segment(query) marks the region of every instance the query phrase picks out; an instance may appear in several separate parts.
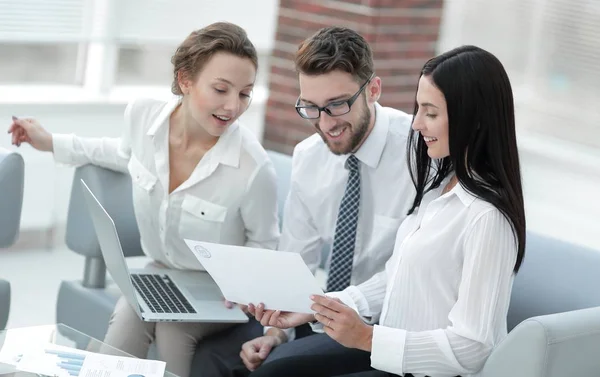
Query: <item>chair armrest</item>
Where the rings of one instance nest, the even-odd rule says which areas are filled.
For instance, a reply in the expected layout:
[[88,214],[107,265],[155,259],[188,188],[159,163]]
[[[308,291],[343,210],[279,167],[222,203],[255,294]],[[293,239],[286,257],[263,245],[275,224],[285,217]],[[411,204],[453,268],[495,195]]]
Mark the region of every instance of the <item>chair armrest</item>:
[[555,377],[571,375],[591,376],[597,374],[600,369],[600,307],[593,308],[535,317],[526,320],[513,329],[492,353],[488,359],[482,371],[483,377]]
[[21,155],[2,148],[0,148],[0,248],[10,247],[18,239],[21,218],[24,186],[24,161]]
[[0,330],[5,328],[8,320],[10,309],[11,297],[10,282],[0,279]]

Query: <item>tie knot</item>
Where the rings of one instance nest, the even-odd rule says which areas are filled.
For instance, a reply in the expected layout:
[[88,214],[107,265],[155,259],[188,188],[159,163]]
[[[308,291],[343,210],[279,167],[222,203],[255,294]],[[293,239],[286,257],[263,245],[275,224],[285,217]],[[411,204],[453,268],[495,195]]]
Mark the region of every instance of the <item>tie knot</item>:
[[347,159],[345,165],[346,168],[351,172],[357,172],[359,165],[358,167],[359,162],[355,155],[350,155]]

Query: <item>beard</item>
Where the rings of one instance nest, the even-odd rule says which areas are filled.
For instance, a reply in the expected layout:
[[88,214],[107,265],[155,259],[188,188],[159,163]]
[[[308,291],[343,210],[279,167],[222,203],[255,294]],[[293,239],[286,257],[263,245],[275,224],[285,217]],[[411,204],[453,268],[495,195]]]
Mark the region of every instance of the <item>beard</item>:
[[350,135],[346,142],[339,143],[330,141],[320,127],[318,121],[315,125],[317,132],[333,154],[338,155],[343,155],[351,153],[356,150],[358,146],[362,143],[369,130],[369,125],[371,117],[371,113],[365,101],[365,105],[364,110],[360,116],[356,126],[354,126],[348,122],[338,122],[331,130],[333,132],[347,128],[345,132],[349,132]]

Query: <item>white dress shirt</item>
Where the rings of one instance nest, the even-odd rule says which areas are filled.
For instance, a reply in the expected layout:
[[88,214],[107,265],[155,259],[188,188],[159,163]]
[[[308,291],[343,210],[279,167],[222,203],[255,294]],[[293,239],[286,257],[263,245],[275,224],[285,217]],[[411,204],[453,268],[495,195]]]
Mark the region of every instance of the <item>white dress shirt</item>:
[[410,373],[416,376],[476,376],[492,350],[507,335],[507,316],[517,254],[517,243],[510,224],[497,208],[469,193],[458,184],[446,194],[439,196],[448,179],[439,188],[426,194],[419,209],[405,220],[398,231],[394,253],[383,272],[364,283],[333,294],[373,322],[380,321],[373,331],[371,367],[399,375]]
[[[370,134],[355,154],[359,161],[361,182],[361,194],[351,282],[356,285],[364,282],[383,269],[393,250],[395,235],[414,198],[414,188],[408,172],[406,160],[406,144],[412,116],[400,111],[375,104],[375,124]],[[298,144],[294,150],[290,192],[285,205],[282,232],[278,250],[300,253],[309,267],[314,273],[322,262],[322,251],[325,245],[329,247],[325,262],[326,270],[329,267],[337,217],[350,172],[344,166],[349,155],[334,155],[319,135],[315,134]]]
[[[414,197],[414,188],[407,168],[406,157],[407,136],[411,126],[412,116],[395,109],[384,107],[375,103],[375,124],[367,138],[354,155],[358,158],[360,168],[361,192],[351,280],[351,284],[360,284],[382,270],[393,251],[395,235],[400,224],[405,218]],[[319,135],[315,134],[296,145],[293,154],[291,184],[284,211],[282,232],[278,250],[299,253],[314,274],[325,256],[325,266],[328,271],[331,260],[333,241],[338,213],[350,172],[344,166],[349,155],[334,155]],[[295,338],[294,328],[285,330],[289,342]],[[329,251],[323,255],[324,248]]]
[[129,104],[125,112],[125,129],[121,138],[82,138],[72,135],[53,134],[54,156],[57,162],[73,165],[83,165],[89,163],[130,174],[132,178],[133,204],[141,238],[142,249],[147,256],[172,268],[197,270],[203,268],[183,241],[184,238],[217,243],[267,248],[272,249],[276,248],[279,236],[276,195],[276,180],[274,168],[265,151],[252,133],[237,122],[233,123],[210,150],[205,154],[187,180],[169,194],[169,117],[181,101],[178,97],[167,102],[148,99],[138,100]]

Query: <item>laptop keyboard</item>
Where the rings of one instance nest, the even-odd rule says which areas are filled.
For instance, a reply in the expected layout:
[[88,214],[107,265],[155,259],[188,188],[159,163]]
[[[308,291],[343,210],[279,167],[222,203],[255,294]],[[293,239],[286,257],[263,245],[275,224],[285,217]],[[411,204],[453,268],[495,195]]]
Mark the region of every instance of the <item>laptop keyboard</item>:
[[193,307],[169,277],[168,275],[154,274],[131,274],[132,280],[135,287],[147,305],[153,313],[196,313]]

